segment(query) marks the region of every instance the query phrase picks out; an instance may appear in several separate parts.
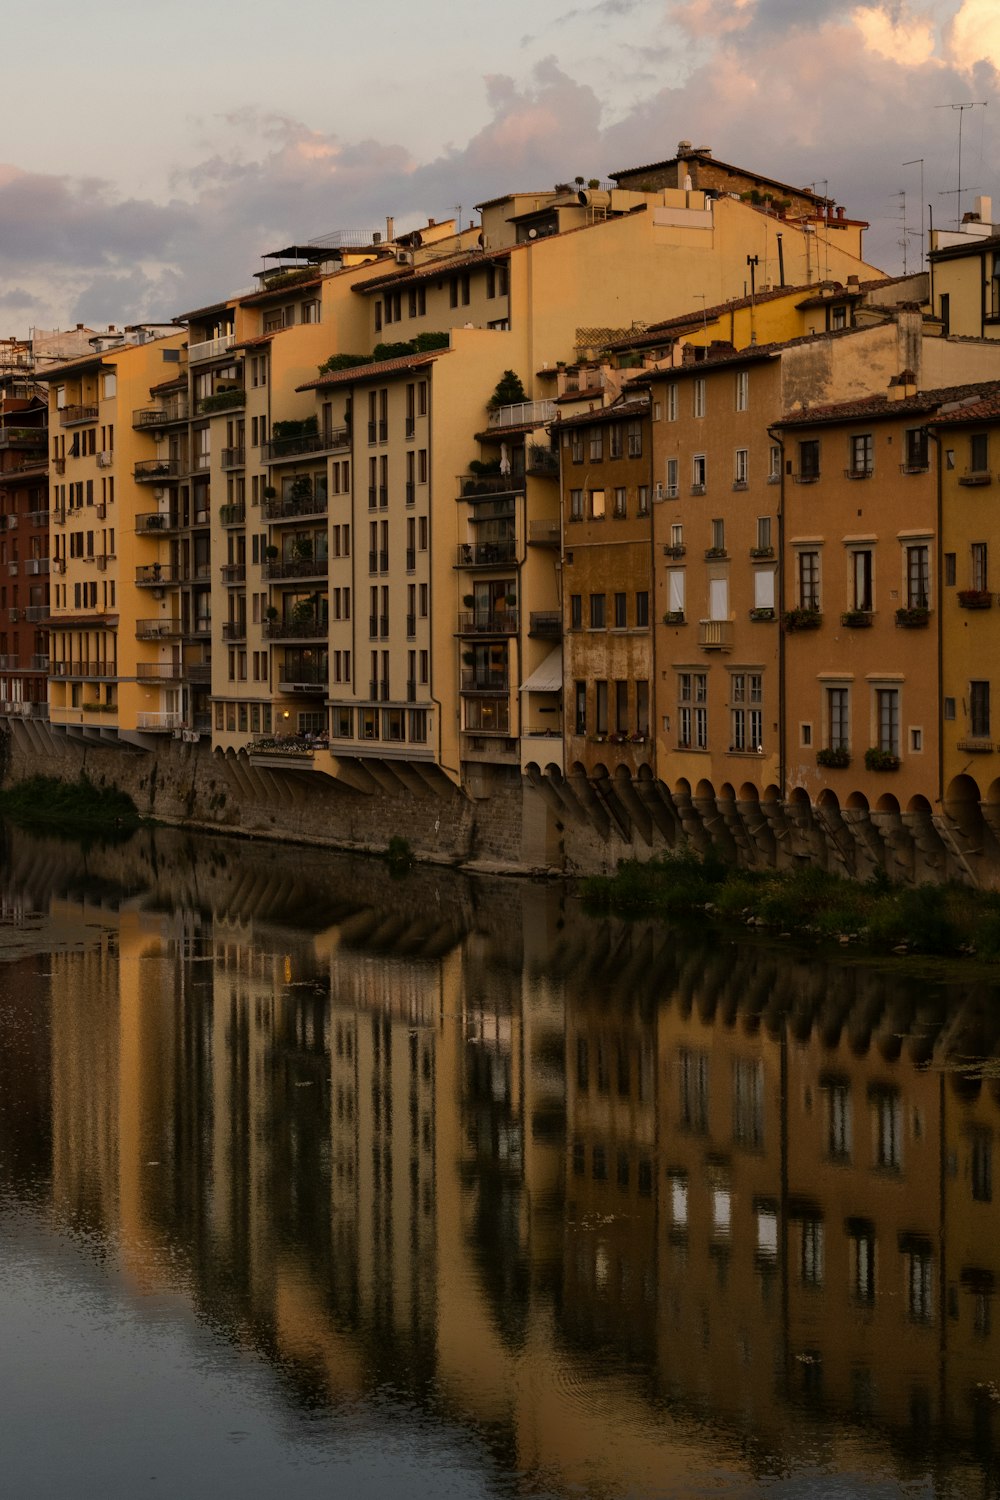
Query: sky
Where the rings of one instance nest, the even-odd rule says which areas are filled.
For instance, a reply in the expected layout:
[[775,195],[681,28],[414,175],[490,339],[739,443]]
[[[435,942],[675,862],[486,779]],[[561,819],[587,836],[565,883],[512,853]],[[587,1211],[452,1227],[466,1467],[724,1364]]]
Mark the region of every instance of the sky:
[[578,175],[588,178],[673,156],[680,138],[711,147],[718,157],[798,185],[813,184],[870,224],[867,259],[893,272],[920,264],[921,189],[937,226],[956,220],[960,118],[964,209],[978,192],[993,195],[1000,221],[1000,3],[996,0],[635,0],[390,0],[364,5],[336,0],[172,0],[168,7],[128,0],[48,0],[44,7],[11,7],[4,19],[6,131],[0,158],[0,335],[71,325],[165,319],[251,285],[265,251],[337,230],[376,230],[393,214],[398,230],[433,217],[473,217],[475,203],[505,190],[545,188]]

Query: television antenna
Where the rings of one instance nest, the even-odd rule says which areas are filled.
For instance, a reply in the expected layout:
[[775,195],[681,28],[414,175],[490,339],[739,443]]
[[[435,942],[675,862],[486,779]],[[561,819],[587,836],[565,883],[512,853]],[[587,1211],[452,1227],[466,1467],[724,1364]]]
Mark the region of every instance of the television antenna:
[[[924,191],[924,157],[902,163],[904,167],[919,165],[920,169],[920,191],[921,213],[920,225],[921,253],[921,271],[925,270],[926,240],[924,233],[924,208],[925,204]],[[904,246],[904,271],[905,269],[905,244]],[[905,217],[904,213],[904,236],[905,234]]]
[[947,104],[934,106],[939,109],[948,109],[959,112],[957,188],[941,195],[957,194],[957,212],[956,227],[960,229],[962,221],[961,199],[962,189],[962,138],[964,113],[976,107],[987,107],[988,101],[973,101],[956,104]]

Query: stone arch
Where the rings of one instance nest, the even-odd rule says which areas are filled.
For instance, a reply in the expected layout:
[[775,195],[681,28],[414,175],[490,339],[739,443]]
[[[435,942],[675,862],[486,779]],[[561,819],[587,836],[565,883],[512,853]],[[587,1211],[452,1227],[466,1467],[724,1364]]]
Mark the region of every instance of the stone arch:
[[798,810],[807,809],[811,807],[811,799],[808,791],[804,787],[798,786],[791,789],[788,799],[789,804],[793,806]]
[[867,812],[871,809],[868,798],[861,791],[853,791],[847,796],[846,806],[850,811]]
[[759,804],[761,800],[759,790],[755,784],[750,782],[744,782],[739,789],[738,796],[738,800],[742,802],[754,804]]
[[892,814],[899,816],[900,811],[900,805],[897,797],[890,793],[884,793],[880,795],[876,804],[876,810],[880,812]]
[[542,773],[537,761],[528,761],[523,768],[523,773],[536,785]]
[[924,795],[916,794],[909,799],[906,809],[907,813],[920,814],[928,817],[932,811],[931,805],[928,799]]
[[980,805],[981,796],[979,787],[974,778],[963,773],[953,778],[946,791],[943,801],[944,811],[964,835],[974,837],[982,822]]
[[563,781],[563,776],[561,767],[554,762],[549,761],[545,766],[543,774],[555,782],[561,785]]
[[839,812],[840,808],[840,801],[836,793],[831,788],[824,788],[820,791],[817,801],[817,806],[832,812]]
[[636,780],[645,783],[651,783],[655,780],[652,767],[648,762],[643,762],[638,768],[636,774]]
[[714,785],[708,780],[703,778],[698,782],[693,795],[697,800],[708,799],[714,802],[716,795]]
[[682,777],[675,781],[673,790],[677,794],[684,796],[691,796],[691,787],[689,782],[686,778]]

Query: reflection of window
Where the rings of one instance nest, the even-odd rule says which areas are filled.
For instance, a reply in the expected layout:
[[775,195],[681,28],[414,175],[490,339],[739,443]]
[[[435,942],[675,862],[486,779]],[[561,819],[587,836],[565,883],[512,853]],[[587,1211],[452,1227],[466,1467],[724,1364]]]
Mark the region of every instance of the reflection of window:
[[933,1256],[929,1242],[915,1238],[904,1237],[900,1245],[904,1252],[905,1276],[909,1317],[912,1321],[927,1323],[932,1321],[934,1312],[933,1299]]
[[708,1129],[709,1083],[709,1059],[706,1051],[681,1048],[679,1056],[680,1088],[680,1122],[686,1128],[703,1135]]
[[763,1066],[760,1061],[736,1058],[733,1063],[733,1135],[735,1143],[758,1150],[763,1145]]
[[778,1222],[776,1210],[772,1207],[758,1207],[756,1214],[756,1252],[759,1259],[770,1261],[776,1260],[778,1249]]
[[688,1186],[686,1178],[678,1174],[673,1176],[670,1181],[670,1209],[672,1224],[677,1228],[686,1228],[688,1221]]
[[850,1293],[858,1302],[871,1303],[875,1302],[876,1286],[876,1245],[874,1228],[868,1221],[848,1221]]
[[731,1193],[727,1188],[715,1188],[711,1196],[713,1236],[720,1238],[728,1238],[731,1231],[731,1214],[732,1210]]
[[799,1263],[800,1277],[804,1284],[821,1286],[824,1278],[824,1225],[822,1219],[817,1216],[807,1216],[800,1221],[800,1248]]
[[899,1095],[895,1090],[879,1089],[872,1094],[875,1134],[875,1162],[878,1167],[891,1170],[900,1170],[902,1165],[902,1103]]
[[992,1142],[987,1135],[978,1135],[973,1138],[970,1163],[971,1169],[972,1194],[974,1201],[987,1202],[992,1201]]

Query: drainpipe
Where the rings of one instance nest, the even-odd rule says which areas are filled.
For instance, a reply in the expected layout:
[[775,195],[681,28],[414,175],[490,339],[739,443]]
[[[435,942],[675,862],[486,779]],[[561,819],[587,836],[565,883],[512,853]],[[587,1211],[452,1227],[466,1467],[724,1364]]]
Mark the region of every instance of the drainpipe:
[[937,534],[936,561],[937,636],[936,647],[937,687],[936,722],[937,732],[937,801],[939,806],[943,806],[944,783],[943,696],[943,659],[944,655],[943,626],[944,535],[943,530],[943,483],[941,439],[929,424],[921,429],[936,448],[936,530]]
[[[428,507],[428,558],[432,564],[428,570],[428,618],[432,623],[435,619],[433,589],[434,570],[433,561],[435,557],[433,527],[434,505],[433,468],[433,373],[435,366],[433,362],[425,367],[428,375],[427,441],[429,493],[431,498]],[[440,767],[461,778],[460,768],[444,766],[442,751],[443,721],[443,709],[440,699],[436,697],[433,691],[436,666],[435,653],[432,646],[431,654],[430,689],[429,698],[437,709],[438,723],[437,739],[438,743],[437,759]],[[456,699],[460,702],[456,687]],[[454,664],[460,667],[460,661]]]
[[779,788],[782,804],[786,799],[786,756],[787,736],[786,713],[786,651],[785,634],[782,623],[785,595],[785,516],[785,445],[778,427],[768,427],[768,437],[778,446],[780,453],[780,476],[777,520],[778,544],[777,595],[777,612],[779,628],[778,653],[778,776]]

